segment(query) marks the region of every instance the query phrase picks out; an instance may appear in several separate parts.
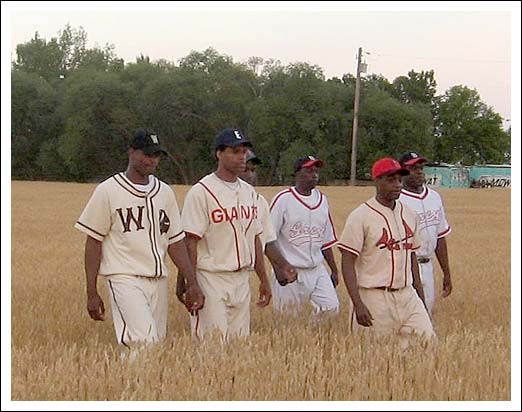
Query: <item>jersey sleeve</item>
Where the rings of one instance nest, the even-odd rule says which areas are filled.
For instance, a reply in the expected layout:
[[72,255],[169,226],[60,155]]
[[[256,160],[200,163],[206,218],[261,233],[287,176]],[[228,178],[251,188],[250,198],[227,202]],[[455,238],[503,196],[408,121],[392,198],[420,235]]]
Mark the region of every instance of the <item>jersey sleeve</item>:
[[412,250],[415,251],[419,250],[421,246],[421,242],[422,240],[420,234],[420,218],[418,214],[414,212],[412,213],[413,215],[415,220],[414,234],[412,240]]
[[280,195],[277,195],[273,200],[270,206],[270,216],[273,228],[276,238],[280,232],[283,225],[284,219],[284,200],[282,200]]
[[332,219],[330,213],[328,202],[326,201],[327,202],[328,212],[328,221],[326,227],[325,235],[324,239],[324,243],[320,249],[325,250],[334,246],[338,240],[336,234]]
[[358,256],[359,256],[363,248],[364,244],[364,227],[362,217],[358,211],[356,210],[349,215],[345,223],[345,225],[337,246],[341,249],[346,250]]
[[270,242],[274,241],[277,239],[272,223],[268,202],[266,200],[262,195],[258,194],[258,204],[263,234],[262,232],[262,241],[263,245]]
[[182,228],[181,222],[181,218],[179,210],[178,204],[175,193],[169,186],[167,190],[170,190],[169,198],[168,211],[168,215],[170,222],[168,233],[168,244],[176,243],[184,238],[185,234]]
[[187,194],[184,203],[181,218],[182,229],[186,234],[193,235],[201,239],[206,232],[210,224],[209,217],[207,210],[206,197],[204,190],[200,185],[197,184],[191,188]]
[[75,225],[74,227],[91,237],[101,242],[109,232],[111,225],[111,217],[109,195],[103,186],[99,185],[96,188]]
[[451,228],[448,222],[446,217],[443,203],[441,197],[440,200],[440,205],[441,203],[440,211],[441,213],[439,225],[437,229],[438,231],[437,238],[439,239],[446,236],[451,233]]

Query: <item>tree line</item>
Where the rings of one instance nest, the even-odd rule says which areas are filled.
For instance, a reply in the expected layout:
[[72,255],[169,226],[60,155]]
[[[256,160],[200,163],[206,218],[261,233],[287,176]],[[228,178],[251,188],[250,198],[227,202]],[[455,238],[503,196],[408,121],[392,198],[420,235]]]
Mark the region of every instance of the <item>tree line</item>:
[[[147,56],[139,55],[134,63],[126,63],[115,54],[113,45],[86,47],[87,35],[81,27],[77,29],[68,25],[49,41],[36,34],[33,39],[17,46],[11,72],[12,121],[11,132],[12,179],[76,181],[97,181],[126,167],[126,144],[135,129],[147,128],[156,132],[172,157],[160,163],[158,174],[169,183],[192,184],[215,167],[212,144],[216,134],[225,127],[239,127],[253,143],[256,154],[264,162],[258,167],[260,184],[288,184],[292,179],[292,160],[306,154],[312,154],[324,160],[328,166],[321,173],[322,183],[349,179],[355,77],[351,74],[326,79],[321,67],[302,62],[284,65],[278,60],[252,57],[245,62],[237,62],[213,49],[191,52],[176,64],[165,60],[153,61]],[[357,179],[368,179],[372,163],[382,156],[398,156],[406,150],[417,150],[434,162],[459,163],[467,165],[510,162],[510,132],[502,129],[502,117],[482,101],[477,91],[460,84],[437,96],[434,70],[417,72],[412,70],[390,82],[381,75],[370,75],[361,79],[357,160]]]

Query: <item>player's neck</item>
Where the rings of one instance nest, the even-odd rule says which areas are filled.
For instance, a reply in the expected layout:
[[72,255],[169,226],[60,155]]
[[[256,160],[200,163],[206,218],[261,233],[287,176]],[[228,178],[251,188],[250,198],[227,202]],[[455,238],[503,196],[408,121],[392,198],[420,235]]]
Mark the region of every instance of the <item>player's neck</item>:
[[238,178],[239,177],[235,174],[225,169],[217,167],[219,168],[214,172],[217,177],[222,180],[226,182],[236,182]]
[[403,189],[417,194],[421,194],[423,190],[424,186],[425,185],[419,185],[421,186],[416,185],[414,186],[406,184],[403,181]]
[[377,202],[384,206],[389,208],[393,210],[395,207],[396,203],[395,199],[389,199],[384,197],[378,193],[375,198]]
[[144,176],[140,174],[133,170],[130,167],[125,171],[125,175],[132,183],[142,185],[147,185],[149,182],[149,175]]
[[296,185],[295,188],[298,193],[303,196],[310,196],[312,193],[313,188],[305,187],[301,185]]

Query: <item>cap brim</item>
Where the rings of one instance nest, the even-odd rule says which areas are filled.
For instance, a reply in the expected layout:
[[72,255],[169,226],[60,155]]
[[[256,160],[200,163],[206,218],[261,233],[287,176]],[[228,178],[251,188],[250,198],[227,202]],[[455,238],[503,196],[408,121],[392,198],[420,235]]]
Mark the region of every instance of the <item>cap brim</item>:
[[252,158],[248,158],[247,157],[246,162],[251,162],[257,165],[261,164],[263,162],[257,157],[250,157]]
[[304,163],[300,166],[300,169],[304,168],[308,168],[314,166],[321,168],[324,166],[324,162],[321,160],[318,159],[314,160],[310,160]]
[[414,158],[404,162],[402,162],[403,165],[412,166],[420,162],[427,162],[427,159],[422,157],[417,157],[419,158]]
[[377,176],[374,177],[375,179],[383,177],[392,175],[397,173],[401,175],[402,176],[409,175],[410,173],[407,169],[401,168],[397,169],[393,169],[382,173]]
[[248,147],[253,147],[252,143],[246,140],[240,140],[232,142],[230,145],[225,145],[227,146],[234,147],[242,145]]
[[141,149],[145,154],[149,155],[154,154],[159,152],[164,154],[164,155],[168,156],[168,154],[167,152],[162,146],[158,145],[154,145],[152,146],[145,146],[145,147]]

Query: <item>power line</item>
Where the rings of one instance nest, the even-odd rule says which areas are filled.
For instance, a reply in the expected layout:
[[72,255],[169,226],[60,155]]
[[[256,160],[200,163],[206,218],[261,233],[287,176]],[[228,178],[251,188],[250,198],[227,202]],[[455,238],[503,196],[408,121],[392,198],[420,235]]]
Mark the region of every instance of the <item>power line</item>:
[[392,57],[404,59],[407,58],[407,59],[430,60],[438,60],[454,62],[460,62],[483,63],[494,63],[509,64],[512,62],[509,60],[494,60],[472,59],[460,59],[456,58],[436,57],[425,57],[406,55],[383,54],[381,53],[372,53],[372,56],[387,57]]

